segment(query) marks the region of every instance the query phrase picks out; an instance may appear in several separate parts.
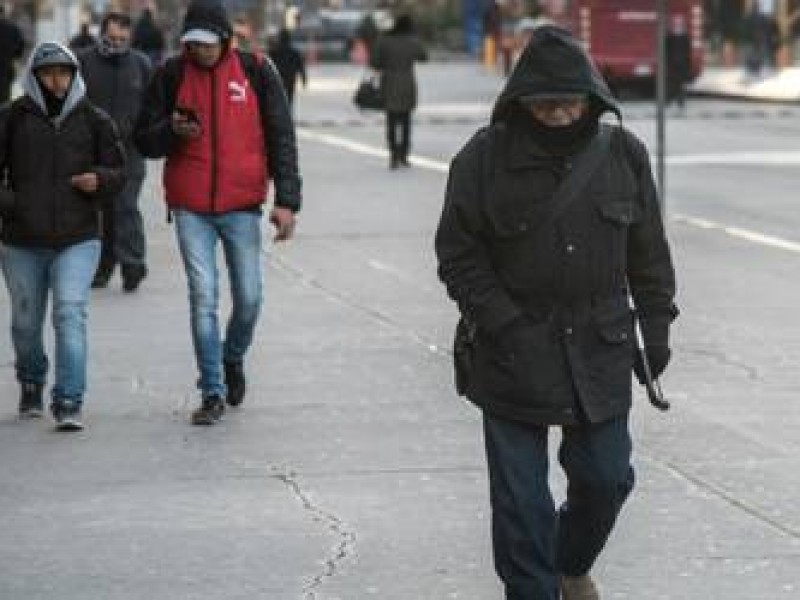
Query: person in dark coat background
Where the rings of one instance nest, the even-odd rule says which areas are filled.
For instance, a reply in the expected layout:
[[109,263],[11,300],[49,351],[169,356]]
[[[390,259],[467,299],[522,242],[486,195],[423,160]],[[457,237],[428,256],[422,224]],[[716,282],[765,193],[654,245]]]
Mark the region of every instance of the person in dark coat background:
[[[600,597],[590,573],[634,484],[628,417],[632,400],[631,373],[645,381],[644,365],[636,360],[633,305],[640,321],[652,376],[659,377],[670,359],[669,326],[676,314],[674,274],[646,149],[636,137],[622,127],[598,124],[602,113],[620,114],[605,82],[580,45],[565,29],[542,25],[532,37],[496,103],[489,126],[479,131],[452,160],[443,211],[435,239],[440,276],[461,314],[455,345],[459,391],[482,409],[492,511],[492,536],[496,571],[504,583],[507,600],[592,600]],[[599,154],[601,161],[578,196],[554,215],[553,194],[583,162],[588,148]],[[548,484],[548,433],[551,426],[561,426],[562,438],[558,458],[568,480],[567,499],[557,511]]]
[[292,45],[291,34],[287,29],[281,29],[274,47],[270,51],[269,55],[277,70],[280,75],[282,81],[291,107],[293,106],[297,79],[300,78],[304,87],[307,86],[307,74],[304,56]]
[[428,57],[424,47],[414,34],[414,23],[409,15],[401,15],[397,19],[393,28],[378,40],[371,55],[370,66],[380,73],[380,85],[385,105],[387,140],[390,153],[390,167],[394,169],[401,166],[409,166],[408,157],[411,141],[411,115],[417,106],[418,94],[414,66],[416,62],[427,61]]
[[164,34],[155,21],[153,13],[151,9],[145,8],[134,26],[132,42],[133,47],[147,55],[153,65],[156,66],[160,64],[164,57],[166,46],[165,38]]
[[141,52],[131,48],[132,22],[128,14],[112,12],[104,16],[101,25],[101,40],[99,45],[79,53],[78,57],[90,100],[109,114],[117,125],[126,148],[127,156],[127,181],[124,189],[103,211],[103,227],[101,259],[92,286],[98,289],[107,285],[116,265],[120,265],[123,291],[134,292],[147,274],[145,228],[139,205],[139,196],[146,174],[146,163],[133,144],[133,128],[140,112],[146,88],[153,71],[149,58]]
[[0,5],[0,104],[7,102],[11,96],[11,89],[15,76],[14,61],[20,59],[23,55],[25,47],[25,42],[23,34],[20,28],[10,20],[5,17],[5,8]]
[[665,40],[667,69],[667,95],[670,102],[674,101],[681,110],[685,108],[685,87],[691,80],[691,42],[683,15],[675,15],[672,20]]
[[73,52],[77,53],[83,50],[94,47],[98,41],[90,31],[90,27],[88,23],[82,23],[78,33],[69,40],[69,47]]

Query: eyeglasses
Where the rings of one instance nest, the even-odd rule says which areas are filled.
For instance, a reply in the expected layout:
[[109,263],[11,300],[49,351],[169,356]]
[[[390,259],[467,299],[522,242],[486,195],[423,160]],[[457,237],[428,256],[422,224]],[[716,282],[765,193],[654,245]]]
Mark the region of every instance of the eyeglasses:
[[574,110],[583,107],[586,101],[585,96],[565,96],[563,97],[541,98],[521,98],[520,101],[525,107],[538,112],[552,112],[560,109],[567,110]]

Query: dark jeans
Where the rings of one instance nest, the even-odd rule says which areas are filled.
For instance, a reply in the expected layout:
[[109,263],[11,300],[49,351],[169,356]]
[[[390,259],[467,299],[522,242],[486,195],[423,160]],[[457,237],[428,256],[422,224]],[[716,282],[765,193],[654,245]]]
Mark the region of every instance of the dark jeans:
[[99,269],[111,272],[117,263],[127,266],[145,266],[146,242],[143,219],[139,207],[139,197],[145,176],[143,173],[129,173],[126,184],[121,193],[115,197],[112,203],[104,207],[102,211],[102,248]]
[[387,112],[386,115],[387,140],[392,159],[406,162],[410,147],[411,112]]
[[492,537],[496,572],[505,585],[506,600],[559,600],[558,575],[578,576],[588,572],[605,545],[621,508],[634,485],[634,473],[630,464],[631,444],[627,416],[600,424],[564,427],[558,458],[568,480],[567,499],[557,511],[548,484],[548,427],[510,421],[484,414],[484,430],[489,473],[492,514]]

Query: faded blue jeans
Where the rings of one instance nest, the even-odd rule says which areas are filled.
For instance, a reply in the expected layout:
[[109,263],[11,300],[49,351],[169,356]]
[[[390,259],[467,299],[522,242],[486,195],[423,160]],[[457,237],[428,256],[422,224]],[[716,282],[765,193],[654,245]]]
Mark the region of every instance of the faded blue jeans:
[[[203,215],[177,209],[174,213],[176,228],[176,234],[188,281],[192,336],[197,365],[200,375],[198,386],[204,398],[213,395],[224,398],[226,394],[223,371],[223,361],[233,363],[242,362],[251,342],[262,304],[261,235],[261,214],[249,212],[232,212],[219,215]],[[227,324],[224,343],[221,339],[218,317],[219,277],[217,266],[217,245],[220,241],[228,271],[232,303],[232,311]]]
[[11,300],[12,314],[12,338],[16,359],[16,376],[20,383],[45,384],[49,365],[44,346],[43,328],[49,295],[52,290],[52,319],[55,332],[55,381],[52,391],[52,398],[81,403],[86,387],[87,342],[86,335],[87,307],[91,283],[99,260],[100,240],[90,240],[60,249],[25,247],[3,245],[0,249],[0,260]]

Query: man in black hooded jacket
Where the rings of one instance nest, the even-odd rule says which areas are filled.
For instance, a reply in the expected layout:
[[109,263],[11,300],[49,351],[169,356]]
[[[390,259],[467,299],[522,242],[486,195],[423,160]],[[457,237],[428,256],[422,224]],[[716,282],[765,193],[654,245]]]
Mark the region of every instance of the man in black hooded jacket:
[[[505,585],[507,600],[591,600],[601,597],[588,573],[606,542],[634,480],[628,419],[632,396],[631,371],[645,381],[644,365],[636,361],[633,304],[641,326],[648,361],[654,378],[663,372],[670,357],[668,334],[674,315],[674,274],[646,151],[641,142],[623,128],[598,123],[604,111],[619,115],[619,109],[593,63],[569,33],[554,26],[543,26],[534,33],[494,108],[491,124],[477,133],[453,160],[436,243],[440,277],[462,313],[456,340],[459,391],[482,409],[492,505],[492,533],[496,570]],[[567,500],[556,510],[548,485],[548,430],[561,425],[562,437],[558,457],[568,479]],[[582,172],[591,173],[571,199],[564,191]]]

